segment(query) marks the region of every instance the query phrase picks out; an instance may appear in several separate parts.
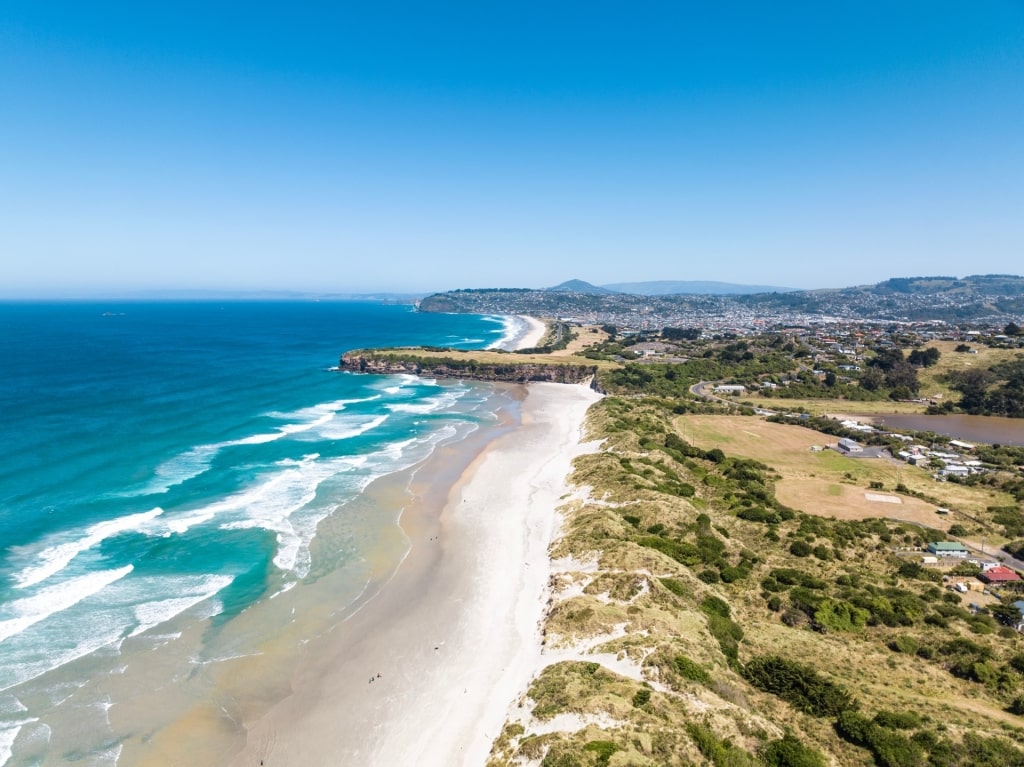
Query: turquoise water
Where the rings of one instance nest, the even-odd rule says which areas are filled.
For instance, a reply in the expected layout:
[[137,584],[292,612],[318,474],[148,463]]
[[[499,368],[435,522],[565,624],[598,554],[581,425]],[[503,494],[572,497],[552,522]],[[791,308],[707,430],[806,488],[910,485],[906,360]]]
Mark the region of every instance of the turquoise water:
[[[339,302],[281,303],[203,303],[0,304],[0,356],[5,362],[0,388],[0,705],[0,764],[41,764],[59,761],[46,744],[60,740],[59,691],[85,685],[94,659],[116,656],[125,642],[161,636],[185,620],[225,624],[252,605],[361,556],[359,537],[340,538],[337,547],[310,547],[320,523],[338,513],[375,478],[414,465],[445,441],[457,439],[491,420],[485,389],[413,378],[361,376],[333,371],[342,350],[365,346],[424,344],[474,348],[497,344],[514,330],[501,318],[417,313],[411,307]],[[119,747],[112,741],[74,755],[84,764],[116,763]]]

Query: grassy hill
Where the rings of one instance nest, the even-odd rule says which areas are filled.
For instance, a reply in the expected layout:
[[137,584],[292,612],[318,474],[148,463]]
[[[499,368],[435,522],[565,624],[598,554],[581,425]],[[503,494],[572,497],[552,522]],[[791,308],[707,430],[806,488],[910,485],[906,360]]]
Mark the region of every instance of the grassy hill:
[[[988,615],[968,612],[960,596],[941,588],[940,576],[897,550],[922,545],[932,533],[914,525],[888,520],[889,509],[867,514],[863,494],[875,475],[840,457],[810,453],[804,443],[822,439],[800,427],[764,423],[753,418],[677,415],[665,399],[606,397],[589,414],[588,437],[603,440],[600,451],[577,459],[573,481],[587,491],[565,506],[565,534],[552,550],[555,563],[545,634],[545,666],[495,743],[489,766],[680,765],[822,767],[827,764],[908,767],[1024,764],[1024,721],[1015,713],[1024,685],[1024,647],[1020,636]],[[816,481],[839,513],[847,506],[827,489],[835,485],[859,500],[850,513],[831,514],[810,496],[795,498],[781,491],[800,477]],[[957,501],[981,506],[990,500],[983,489],[961,488],[978,496]]]

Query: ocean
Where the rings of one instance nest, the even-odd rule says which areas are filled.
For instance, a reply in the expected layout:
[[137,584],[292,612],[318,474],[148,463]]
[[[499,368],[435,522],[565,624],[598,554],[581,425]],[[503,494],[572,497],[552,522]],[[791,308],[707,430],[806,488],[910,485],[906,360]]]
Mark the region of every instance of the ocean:
[[410,307],[356,302],[207,302],[0,303],[0,409],[0,765],[117,765],[125,741],[187,712],[218,686],[209,665],[237,653],[259,653],[261,608],[280,598],[293,616],[303,603],[298,592],[317,583],[330,583],[331,608],[319,631],[366,596],[367,585],[401,560],[405,544],[397,529],[398,510],[367,502],[364,492],[372,481],[416,466],[439,448],[495,425],[498,390],[481,385],[340,373],[335,368],[341,351],[366,346],[433,345],[476,349],[508,343],[520,329],[515,318],[425,314]]

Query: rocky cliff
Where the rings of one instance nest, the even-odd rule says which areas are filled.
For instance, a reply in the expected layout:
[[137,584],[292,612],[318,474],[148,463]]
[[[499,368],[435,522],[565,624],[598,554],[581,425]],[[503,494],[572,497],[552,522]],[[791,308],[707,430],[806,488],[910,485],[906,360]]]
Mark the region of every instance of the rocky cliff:
[[560,363],[554,359],[550,362],[492,363],[469,358],[438,357],[390,352],[372,352],[361,350],[342,354],[338,368],[345,371],[376,374],[410,374],[435,378],[452,378],[485,381],[499,381],[523,383],[537,381],[576,384],[589,382],[592,388],[599,390],[596,366]]

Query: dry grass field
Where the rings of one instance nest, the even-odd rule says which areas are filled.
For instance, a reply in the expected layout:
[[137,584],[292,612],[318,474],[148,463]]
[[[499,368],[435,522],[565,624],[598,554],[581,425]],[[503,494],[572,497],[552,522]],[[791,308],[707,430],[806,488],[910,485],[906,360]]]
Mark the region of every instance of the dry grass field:
[[376,354],[392,354],[399,357],[405,356],[419,358],[449,358],[459,360],[474,360],[483,364],[502,364],[506,365],[531,364],[563,365],[567,364],[597,367],[601,369],[620,367],[618,363],[606,360],[595,360],[568,354],[519,354],[487,350],[426,349],[419,347],[396,347],[369,351]]
[[740,402],[749,402],[752,406],[772,410],[777,408],[800,409],[813,415],[833,415],[839,413],[846,413],[869,416],[892,414],[924,414],[927,403],[897,402],[891,400],[861,401],[834,399],[793,399],[761,396],[758,392],[751,392],[741,397]]
[[[757,416],[680,416],[675,424],[683,438],[704,449],[719,447],[727,454],[761,461],[783,476],[776,484],[776,495],[782,503],[810,514],[841,519],[897,518],[947,530],[953,522],[964,521],[956,515],[936,515],[936,506],[943,506],[975,516],[983,515],[988,506],[1014,503],[1009,496],[989,489],[934,481],[926,470],[889,459],[875,458],[850,458],[830,449],[812,452],[811,447],[834,444],[837,439],[797,425],[770,423]],[[936,499],[934,505],[910,496],[894,493],[897,483]],[[882,482],[883,490],[870,490],[870,482]],[[900,503],[888,502],[877,497],[899,498]]]
[[918,372],[921,385],[921,397],[947,399],[951,396],[956,399],[960,396],[951,390],[941,379],[951,371],[958,371],[990,367],[994,364],[1012,359],[1022,353],[1018,350],[1002,349],[994,349],[981,345],[969,344],[978,354],[960,353],[954,351],[959,342],[933,342],[925,346],[933,346],[939,350],[941,355],[936,365]]
[[594,325],[585,325],[573,329],[577,336],[568,345],[566,349],[554,351],[551,356],[571,356],[579,353],[585,349],[596,344],[602,343],[608,339],[608,334],[598,326]]

